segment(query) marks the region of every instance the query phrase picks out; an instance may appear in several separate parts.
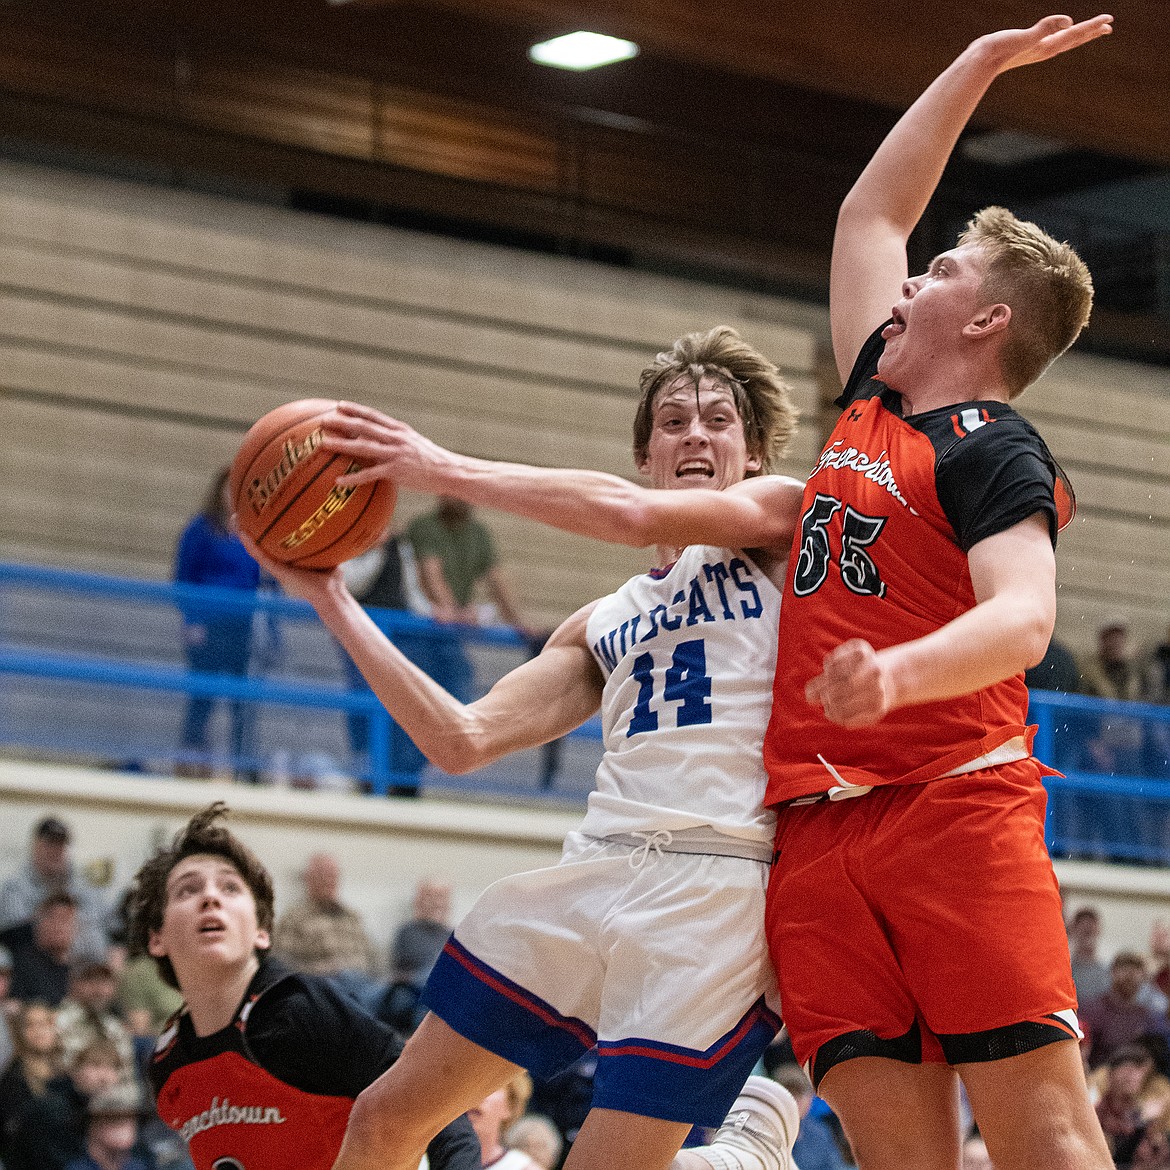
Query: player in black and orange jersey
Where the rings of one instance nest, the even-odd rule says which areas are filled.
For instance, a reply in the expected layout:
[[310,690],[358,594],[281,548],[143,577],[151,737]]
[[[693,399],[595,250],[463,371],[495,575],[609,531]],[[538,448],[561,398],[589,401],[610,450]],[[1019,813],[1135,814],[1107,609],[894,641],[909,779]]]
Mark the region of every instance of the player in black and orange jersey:
[[1026,30],[1007,30],[978,39],[932,84],[891,131],[841,207],[832,257],[831,318],[835,356],[845,384],[841,417],[807,483],[781,614],[773,713],[765,743],[770,801],[779,807],[777,850],[768,899],[768,936],[779,974],[783,1013],[797,1053],[844,1124],[862,1170],[951,1170],[959,1164],[957,1077],[964,1084],[998,1170],[1104,1170],[1111,1161],[1086,1093],[1077,1044],[1076,1004],[1057,885],[1043,841],[1045,767],[1032,758],[1023,670],[1043,657],[1055,618],[1055,538],[1072,511],[1071,493],[1041,438],[1009,403],[1072,343],[1087,320],[1093,292],[1088,271],[1072,250],[1000,208],[986,209],[924,274],[908,279],[906,241],[926,207],[959,134],[992,80],[1007,69],[1053,57],[1111,31],[1108,15],[1082,23],[1055,15]]
[[[186,1139],[197,1170],[326,1170],[337,1156],[355,1098],[396,1060],[403,1047],[401,1039],[322,977],[294,973],[266,955],[274,913],[272,879],[252,851],[218,822],[227,809],[216,803],[192,818],[172,843],[144,865],[136,877],[131,902],[131,941],[154,957],[163,979],[183,993],[186,1002],[160,1039],[149,1070],[161,1118]],[[449,1124],[428,1146],[429,1164],[437,1170],[480,1170],[482,1150],[466,1115]]]

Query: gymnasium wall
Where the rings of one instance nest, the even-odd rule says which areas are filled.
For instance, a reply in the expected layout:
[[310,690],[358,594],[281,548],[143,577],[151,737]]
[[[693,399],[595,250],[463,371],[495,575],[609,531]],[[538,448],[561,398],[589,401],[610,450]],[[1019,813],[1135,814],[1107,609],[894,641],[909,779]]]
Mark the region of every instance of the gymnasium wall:
[[[273,405],[301,396],[345,396],[394,412],[440,442],[473,455],[633,474],[629,442],[637,373],[652,355],[683,331],[731,323],[784,367],[805,418],[784,471],[805,475],[821,443],[821,401],[834,392],[824,309],[769,297],[577,261],[297,213],[278,208],[0,161],[0,425],[9,436],[0,482],[0,557],[166,577],[175,539],[250,422]],[[1079,492],[1080,514],[1060,541],[1058,633],[1077,651],[1091,648],[1099,620],[1120,611],[1131,619],[1137,644],[1157,641],[1170,619],[1170,370],[1072,353],[1018,403],[1041,429]],[[495,512],[487,515],[527,617],[535,624],[552,623],[646,565],[650,553],[586,541]],[[403,492],[400,523],[427,507],[429,500]]]
[[[815,409],[815,342],[782,301],[577,262],[12,164],[0,164],[0,425],[18,438],[0,485],[0,554],[12,557],[165,576],[182,523],[197,509],[213,471],[229,460],[245,427],[273,405],[306,396],[353,398],[390,411],[457,451],[495,458],[633,474],[630,438],[639,369],[679,333],[720,323],[733,324],[784,368],[803,410]],[[528,621],[552,624],[648,564],[645,552],[584,541],[499,514],[488,517]],[[812,463],[816,433],[808,427],[796,442],[788,469],[796,474]],[[399,515],[403,523],[430,501],[404,492]]]

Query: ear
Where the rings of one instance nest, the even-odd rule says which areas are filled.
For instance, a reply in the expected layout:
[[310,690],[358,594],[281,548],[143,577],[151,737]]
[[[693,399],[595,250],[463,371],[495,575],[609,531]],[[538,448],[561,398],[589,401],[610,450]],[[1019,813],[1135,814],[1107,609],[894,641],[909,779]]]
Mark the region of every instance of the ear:
[[271,940],[269,931],[261,929],[257,931],[254,942],[255,949],[265,951],[271,947]]
[[636,468],[640,474],[647,478],[651,478],[650,469],[650,461],[648,453],[640,459],[636,459]]
[[982,307],[976,314],[962,329],[963,335],[973,340],[999,332],[1007,328],[1012,316],[1011,307],[1003,302]]
[[162,940],[159,932],[151,930],[148,936],[147,947],[149,955],[155,958],[164,958],[167,954],[165,945]]
[[753,454],[749,452],[745,467],[746,472],[758,472],[762,470],[763,464],[763,457],[759,454]]

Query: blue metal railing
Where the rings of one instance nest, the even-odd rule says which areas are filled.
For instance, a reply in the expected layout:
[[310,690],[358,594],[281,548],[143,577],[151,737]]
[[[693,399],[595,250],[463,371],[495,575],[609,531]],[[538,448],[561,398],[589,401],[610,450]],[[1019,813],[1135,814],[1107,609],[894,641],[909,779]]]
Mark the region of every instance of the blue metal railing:
[[[124,768],[229,770],[242,777],[271,775],[280,756],[285,770],[304,777],[325,764],[373,792],[409,791],[418,786],[420,762],[375,696],[356,677],[308,604],[279,595],[172,584],[0,562],[0,749],[85,758]],[[1037,724],[1036,755],[1065,774],[1049,779],[1048,841],[1055,854],[1170,864],[1170,708],[1034,690],[1029,717]],[[554,783],[552,757],[538,749],[466,779],[426,773],[426,785],[470,792],[549,794],[580,800],[588,792],[600,750],[597,719],[575,732],[563,753]],[[530,650],[511,629],[450,627],[398,611],[374,610],[371,614],[386,633],[442,682],[441,655],[427,663],[427,647],[471,655],[480,692],[526,657]],[[192,670],[184,652],[184,618],[228,617],[254,631],[252,661],[247,675]],[[195,702],[219,704],[206,743],[184,743],[182,730]],[[233,742],[237,717],[248,731]]]
[[[100,758],[116,766],[138,768],[144,758],[158,765],[192,769],[227,769],[244,776],[259,776],[283,753],[283,768],[297,771],[298,761],[324,755],[372,792],[409,791],[418,786],[419,757],[406,773],[396,766],[395,744],[403,738],[376,697],[344,670],[344,654],[322,628],[311,605],[279,594],[126,579],[107,575],[0,562],[0,747]],[[512,629],[445,626],[403,611],[371,610],[376,622],[396,642],[427,646],[477,655],[476,674],[501,675],[529,654],[526,644]],[[246,674],[192,670],[183,652],[184,620],[207,624],[221,618],[236,622],[256,644],[276,638],[282,649],[256,648]],[[229,705],[229,717],[249,722],[248,742],[228,749],[182,743],[180,706],[200,701]],[[514,792],[526,789],[522,770],[512,767],[505,774],[443,779],[443,786],[478,791]],[[341,723],[356,718],[367,726],[360,760],[337,761],[348,754]],[[585,787],[599,753],[597,720],[591,720],[572,735],[586,743]],[[274,746],[296,738],[288,717],[297,710],[301,744],[295,753]],[[266,736],[256,736],[257,715],[260,711],[279,712]],[[557,785],[557,793],[579,797],[584,789],[580,775],[574,783]],[[77,718],[88,707],[100,707],[107,717]],[[331,753],[315,750],[309,732],[326,741]]]

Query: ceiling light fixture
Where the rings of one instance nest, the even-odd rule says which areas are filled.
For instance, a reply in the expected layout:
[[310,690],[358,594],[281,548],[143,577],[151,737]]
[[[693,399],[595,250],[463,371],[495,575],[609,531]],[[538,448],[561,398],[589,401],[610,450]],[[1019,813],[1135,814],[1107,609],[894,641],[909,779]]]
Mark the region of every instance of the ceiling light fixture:
[[581,71],[636,57],[640,51],[638,45],[630,41],[586,31],[576,31],[531,46],[527,52],[530,59],[539,63],[559,68]]

